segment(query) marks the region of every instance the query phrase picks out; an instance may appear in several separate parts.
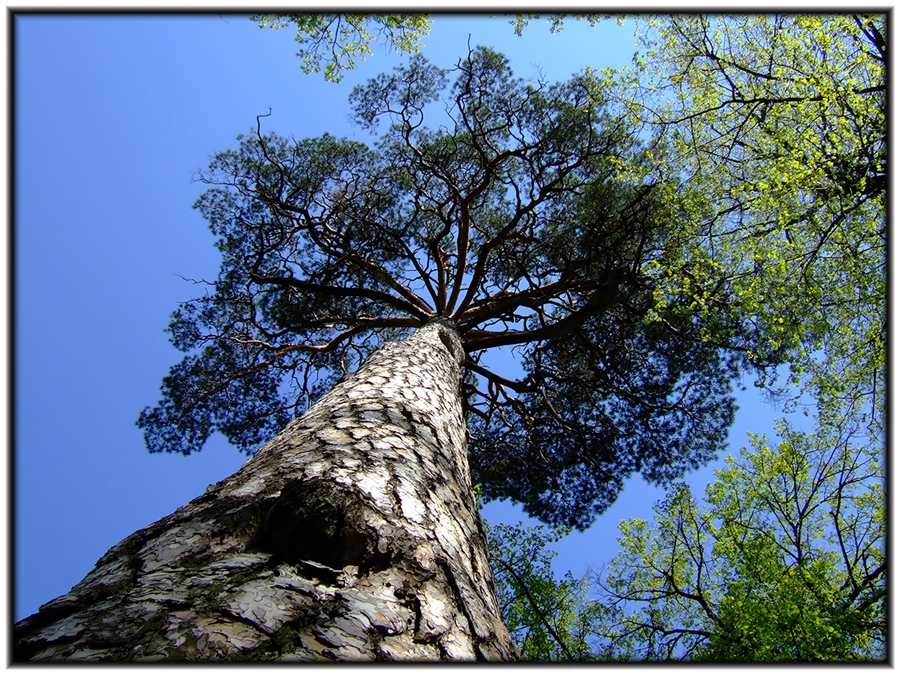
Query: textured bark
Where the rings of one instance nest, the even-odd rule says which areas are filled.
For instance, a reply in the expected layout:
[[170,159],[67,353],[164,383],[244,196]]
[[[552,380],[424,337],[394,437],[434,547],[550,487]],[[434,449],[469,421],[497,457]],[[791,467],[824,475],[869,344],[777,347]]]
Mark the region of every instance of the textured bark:
[[483,531],[472,493],[466,453],[466,433],[459,393],[462,347],[450,323],[431,322],[402,342],[383,344],[353,376],[341,383],[246,462],[241,469],[171,515],[130,536],[108,551],[83,581],[15,626],[15,660],[509,660],[517,657],[500,615]]

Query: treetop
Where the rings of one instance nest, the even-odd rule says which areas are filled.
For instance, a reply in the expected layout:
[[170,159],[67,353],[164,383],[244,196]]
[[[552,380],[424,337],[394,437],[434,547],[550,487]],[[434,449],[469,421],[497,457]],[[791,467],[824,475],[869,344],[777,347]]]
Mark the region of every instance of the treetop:
[[[666,481],[708,460],[721,448],[734,411],[729,383],[758,335],[730,298],[727,272],[691,261],[692,227],[703,201],[686,185],[657,171],[649,158],[665,148],[656,138],[641,142],[608,104],[607,83],[595,72],[580,73],[565,82],[528,81],[515,77],[503,55],[480,46],[447,72],[420,57],[353,90],[350,103],[357,124],[381,135],[371,144],[328,135],[300,140],[262,130],[269,115],[259,115],[255,132],[239,137],[237,148],[216,154],[202,180],[210,186],[195,204],[210,224],[223,258],[219,278],[174,313],[169,329],[174,345],[187,354],[164,381],[162,402],[139,417],[151,451],[194,452],[217,430],[248,453],[360,363],[379,342],[398,337],[438,316],[455,323],[467,354],[465,398],[469,420],[471,467],[487,498],[515,498],[532,516],[583,528],[614,499],[628,475],[635,471],[654,481]],[[510,346],[521,359],[521,374],[500,373],[485,364],[487,350]],[[690,301],[700,293],[723,311],[700,313]],[[662,278],[667,280],[666,294],[653,292]]]

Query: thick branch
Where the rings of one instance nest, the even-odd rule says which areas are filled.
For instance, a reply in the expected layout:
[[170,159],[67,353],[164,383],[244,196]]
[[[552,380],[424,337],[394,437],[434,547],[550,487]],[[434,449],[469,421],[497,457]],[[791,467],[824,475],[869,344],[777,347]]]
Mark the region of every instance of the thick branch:
[[454,318],[460,325],[461,329],[465,330],[467,326],[473,326],[514,311],[519,307],[524,306],[535,309],[539,306],[544,304],[551,298],[572,289],[571,280],[571,274],[566,274],[563,279],[543,286],[516,292],[500,292],[473,305],[463,312],[458,312]]
[[[472,222],[469,212],[469,205],[489,187],[493,179],[496,167],[511,156],[525,157],[523,149],[513,149],[499,153],[486,164],[481,182],[464,198],[455,186],[451,185],[451,189],[460,200],[460,208],[461,214],[457,245],[457,270],[451,294],[447,306],[448,310],[452,310],[455,306],[461,290],[468,260]],[[476,148],[483,158],[484,154],[480,148]]]
[[397,297],[385,292],[363,288],[349,288],[318,284],[290,277],[265,276],[250,271],[249,275],[251,280],[259,284],[267,284],[276,285],[284,288],[288,287],[310,292],[316,292],[339,297],[350,297],[363,298],[379,302],[412,315],[423,321],[427,320],[430,316],[428,312],[402,298]]
[[409,303],[425,313],[425,317],[430,316],[431,310],[427,303],[415,293],[399,282],[389,273],[380,266],[367,260],[361,256],[351,252],[348,256],[348,260],[371,273],[376,278],[382,278],[388,282],[392,288],[396,290]]
[[[862,579],[858,585],[848,597],[844,604],[848,608],[858,598],[860,594],[884,573],[886,569],[886,563],[882,562],[875,570]],[[883,596],[883,590],[881,594],[875,598]],[[866,605],[871,604],[869,601]]]
[[495,347],[556,338],[569,333],[589,318],[609,308],[616,300],[616,291],[625,274],[624,270],[619,269],[612,272],[602,287],[593,293],[582,308],[555,322],[534,330],[494,332],[488,331],[470,331],[464,336],[466,350],[470,352]]

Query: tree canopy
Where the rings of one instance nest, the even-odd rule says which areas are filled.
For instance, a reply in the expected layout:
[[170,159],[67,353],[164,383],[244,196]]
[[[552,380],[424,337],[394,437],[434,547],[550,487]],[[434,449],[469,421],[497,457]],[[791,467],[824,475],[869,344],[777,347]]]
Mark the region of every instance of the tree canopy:
[[[767,339],[756,343],[750,361],[769,361],[772,353],[791,354],[791,375],[788,382],[760,379],[773,391],[791,399],[799,390],[814,397],[818,407],[836,416],[866,416],[870,439],[883,436],[885,378],[886,108],[887,14],[770,14],[689,14],[632,16],[641,48],[632,67],[603,73],[610,97],[627,113],[630,127],[666,139],[665,152],[654,153],[655,169],[669,176],[679,175],[705,197],[707,210],[693,215],[704,220],[705,242],[698,239],[683,263],[682,274],[668,275],[655,292],[680,292],[689,278],[698,311],[721,312],[722,307],[706,298],[727,278],[733,294]],[[593,24],[610,16],[589,14],[516,14],[509,21],[519,36],[533,19],[546,18],[553,33],[562,30],[570,18]],[[314,50],[339,38],[325,18],[291,15],[280,20],[301,27],[313,20],[319,34],[297,33]],[[394,15],[393,22],[425,21],[425,15]],[[371,15],[367,21],[382,22],[382,15]]]
[[[614,499],[628,475],[638,472],[651,481],[668,481],[712,458],[722,446],[734,412],[729,383],[762,336],[736,303],[726,282],[705,292],[725,311],[699,314],[690,302],[696,290],[678,266],[696,239],[696,214],[704,199],[686,183],[663,176],[651,161],[660,143],[640,143],[623,119],[608,111],[609,92],[597,74],[584,73],[562,83],[526,82],[514,77],[503,55],[479,47],[458,63],[454,79],[420,57],[353,90],[351,106],[357,125],[381,135],[370,145],[328,135],[300,140],[262,131],[263,115],[254,133],[239,138],[239,147],[217,154],[201,179],[211,186],[196,204],[209,223],[223,257],[219,279],[207,284],[206,294],[184,304],[174,315],[169,329],[174,345],[187,354],[164,381],[161,404],[142,413],[139,422],[151,451],[195,452],[215,430],[249,453],[361,361],[380,341],[407,332],[439,314],[456,322],[467,354],[467,392],[472,475],[488,498],[515,498],[532,515],[553,523],[584,527]],[[482,362],[487,349],[513,346],[522,360],[519,376],[496,373]],[[680,278],[683,285],[660,290],[661,279]]]
[[638,17],[638,30],[645,52],[619,81],[626,95],[619,101],[631,110],[633,119],[667,135],[670,154],[658,159],[707,195],[711,209],[707,222],[708,252],[718,263],[735,271],[733,289],[770,339],[791,352],[793,386],[813,396],[822,414],[863,416],[872,439],[882,438],[885,373],[886,190],[887,146],[886,15],[816,14],[692,15]]

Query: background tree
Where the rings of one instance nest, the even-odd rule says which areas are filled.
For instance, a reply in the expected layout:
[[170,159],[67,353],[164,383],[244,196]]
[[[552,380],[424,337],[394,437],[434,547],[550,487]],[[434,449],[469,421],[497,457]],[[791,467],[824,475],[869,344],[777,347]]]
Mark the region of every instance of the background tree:
[[[296,30],[295,39],[299,46],[297,54],[302,60],[302,67],[305,73],[320,72],[324,61],[324,78],[338,83],[343,77],[344,72],[356,68],[355,58],[364,59],[373,54],[372,45],[380,45],[388,49],[413,55],[418,54],[424,39],[428,36],[433,21],[428,14],[330,14],[324,13],[306,14],[290,13],[256,15],[249,17],[263,28],[278,29],[292,27]],[[509,19],[519,35],[527,23],[541,15],[527,14]],[[564,15],[550,15],[552,33],[562,30]],[[592,26],[601,18],[594,14],[575,14],[576,19],[586,19]]]
[[[636,117],[655,129],[665,129],[673,154],[663,160],[710,196],[713,216],[707,221],[709,248],[736,273],[732,288],[768,335],[790,355],[791,375],[779,388],[774,378],[765,382],[791,409],[815,410],[816,433],[807,437],[783,428],[785,443],[778,452],[810,453],[817,446],[822,457],[821,476],[859,466],[860,481],[871,488],[865,516],[854,516],[876,549],[884,538],[883,495],[876,481],[885,468],[880,458],[885,442],[886,243],[886,15],[808,15],[690,16],[648,17],[638,28],[647,57],[637,60],[629,106]],[[770,543],[760,549],[757,568],[735,565],[734,594],[722,603],[721,623],[695,657],[732,659],[820,658],[834,660],[883,656],[882,571],[878,555],[835,519],[831,532],[830,555],[815,550],[809,571],[800,563],[776,586],[777,602],[765,603],[746,587],[746,604],[738,597],[741,580],[774,583],[759,571],[766,555],[775,556]],[[817,521],[802,512],[780,514],[799,532]],[[769,636],[778,649],[769,653],[753,634]],[[659,645],[674,644],[680,634],[658,634]],[[781,564],[765,567],[769,574],[780,574],[789,563],[782,557]],[[791,497],[810,507],[799,487]],[[784,641],[766,632],[770,626],[783,631]],[[875,585],[864,591],[858,586],[861,578]],[[819,630],[824,624],[839,627],[837,633]],[[736,618],[742,613],[750,620],[742,627]],[[804,616],[804,628],[794,625],[797,616]],[[842,595],[832,608],[826,598]],[[856,564],[866,558],[862,578]],[[812,484],[821,479],[810,468]],[[766,458],[789,461],[771,452]],[[818,610],[803,612],[804,603]]]
[[570,573],[558,579],[549,567],[553,533],[534,528],[504,526],[488,530],[503,615],[522,657],[532,660],[660,661],[665,660],[752,662],[763,661],[841,661],[884,660],[887,646],[887,615],[884,469],[881,448],[854,444],[855,429],[820,427],[814,434],[795,431],[784,420],[777,425],[780,441],[771,445],[765,436],[754,436],[738,457],[729,457],[700,504],[686,484],[674,484],[656,507],[653,523],[631,518],[620,524],[622,550],[600,574],[592,573],[577,581]]
[[[815,399],[819,414],[860,416],[868,421],[859,428],[879,443],[884,436],[885,354],[885,283],[887,151],[886,100],[887,14],[716,14],[634,15],[640,48],[630,69],[604,71],[632,125],[666,138],[666,153],[655,153],[656,161],[708,197],[704,239],[684,262],[684,273],[698,284],[695,302],[702,307],[706,290],[720,283],[719,277],[704,279],[710,270],[726,270],[733,291],[768,337],[768,349],[791,354],[791,375],[787,381],[759,380],[788,403],[801,391]],[[512,22],[518,34],[538,15],[522,15]],[[549,15],[550,30],[561,30],[567,15]],[[673,277],[657,286],[661,293],[668,283],[680,289],[684,277]],[[600,20],[603,15],[572,15],[574,19]]]
[[550,566],[556,552],[548,548],[568,533],[564,529],[555,531],[545,526],[523,526],[520,522],[518,526],[504,525],[486,526],[487,534],[503,619],[523,661],[585,661],[597,659],[598,640],[596,626],[606,608],[590,596],[592,585],[588,577],[577,579],[569,572],[557,579]]
[[255,15],[250,18],[263,27],[269,27],[277,30],[290,26],[294,26],[299,47],[297,54],[302,60],[302,69],[307,73],[320,72],[324,61],[324,79],[337,82],[343,78],[343,72],[355,68],[357,58],[364,59],[372,54],[371,46],[373,42],[383,42],[387,48],[410,54],[418,54],[422,39],[428,35],[432,23],[427,15],[421,14],[299,14]]
[[637,33],[646,51],[626,77],[632,78],[629,105],[635,119],[667,132],[670,153],[662,161],[708,195],[712,206],[705,254],[735,270],[734,289],[772,341],[793,350],[791,384],[814,397],[821,415],[864,417],[870,438],[880,443],[884,433],[886,190],[886,15],[821,14],[769,15],[680,15],[640,18]]
[[779,424],[780,442],[771,446],[765,437],[751,437],[752,450],[743,449],[740,458],[730,458],[706,492],[706,503],[699,507],[686,485],[676,486],[658,506],[654,525],[629,519],[621,524],[623,552],[610,564],[601,595],[603,603],[618,609],[618,618],[604,630],[616,658],[658,660],[673,659],[741,661],[878,660],[886,657],[886,581],[883,467],[880,447],[854,445],[855,429],[822,427],[811,435]]

